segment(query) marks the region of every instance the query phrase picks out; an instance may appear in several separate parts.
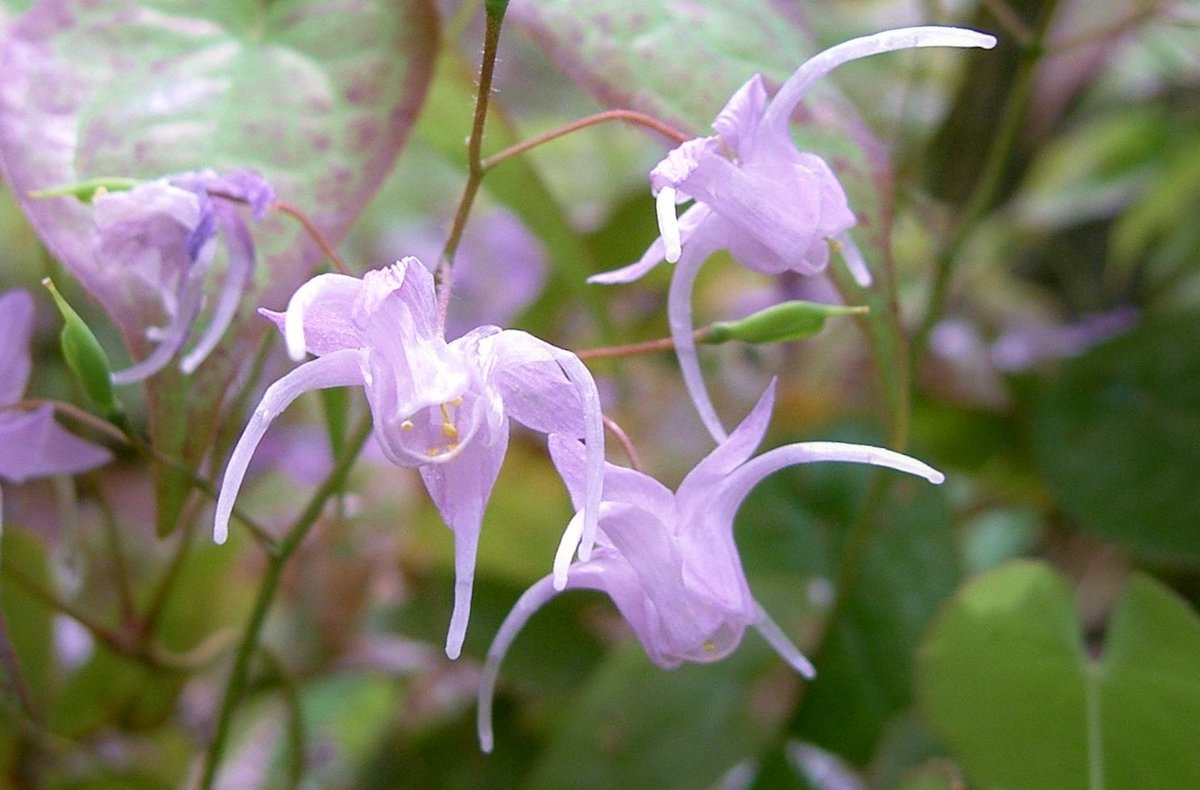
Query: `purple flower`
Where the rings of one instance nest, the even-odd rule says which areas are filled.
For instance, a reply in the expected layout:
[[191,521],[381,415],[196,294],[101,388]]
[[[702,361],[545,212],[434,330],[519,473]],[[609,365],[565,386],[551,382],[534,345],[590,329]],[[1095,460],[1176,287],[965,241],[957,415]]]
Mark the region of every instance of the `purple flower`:
[[34,302],[27,291],[15,290],[0,294],[0,336],[4,341],[0,348],[0,480],[18,484],[33,478],[82,472],[99,466],[112,459],[108,450],[77,437],[60,427],[54,419],[52,406],[45,404],[30,411],[8,408],[22,399],[30,377],[32,366],[29,349],[33,331]]
[[[523,594],[502,625],[488,653],[479,696],[479,735],[484,751],[492,749],[491,701],[501,659],[526,620],[560,590],[578,588],[597,590],[609,595],[654,663],[666,669],[686,662],[713,663],[737,647],[747,626],[754,626],[793,668],[808,678],[815,673],[810,663],[759,606],[749,590],[733,535],[734,518],[745,497],[764,477],[785,466],[820,461],[864,463],[896,469],[940,484],[944,475],[916,460],[882,448],[831,442],[813,442],[785,445],[751,459],[767,428],[774,397],[773,382],[744,421],[687,475],[674,493],[646,474],[608,464],[605,468],[598,537],[591,558],[571,564],[569,547],[557,555],[553,575],[543,578]],[[583,450],[576,441],[553,435],[549,443],[554,460],[577,505],[584,489]],[[566,531],[576,537],[579,529],[577,516]]]
[[[589,278],[589,282],[620,283],[635,281],[663,260],[677,264],[668,295],[668,316],[685,382],[706,427],[718,443],[727,436],[704,387],[692,336],[691,293],[699,267],[715,250],[728,250],[749,269],[770,275],[789,271],[815,275],[828,265],[830,248],[840,249],[854,278],[865,287],[871,283],[870,273],[847,231],[857,222],[840,184],[829,166],[815,154],[797,151],[790,132],[790,117],[812,84],[840,64],[877,53],[907,48],[941,46],[991,48],[996,38],[975,31],[948,27],[916,27],[889,31],[845,42],[822,52],[802,64],[768,104],[762,76],[757,74],[736,92],[714,122],[715,136],[689,140],[670,152],[650,173],[661,235],[635,264]],[[693,198],[696,202],[677,218],[676,202]]]
[[603,427],[596,384],[578,357],[525,333],[488,326],[477,328],[448,344],[437,327],[437,308],[432,275],[417,258],[408,257],[385,269],[369,272],[361,279],[333,273],[317,276],[296,290],[284,314],[262,311],[283,329],[290,354],[297,360],[307,352],[317,356],[274,383],[267,391],[229,459],[216,508],[214,538],[224,542],[232,507],[252,454],[271,421],[301,393],[318,388],[363,385],[374,419],[374,434],[385,455],[396,465],[419,469],[427,489],[455,537],[456,591],[446,650],[452,658],[459,654],[467,624],[481,518],[505,455],[511,417],[537,431],[587,439],[586,527],[581,553],[587,556],[595,536],[604,454]]
[[144,380],[166,366],[183,347],[204,305],[205,279],[215,254],[217,231],[223,236],[228,259],[225,280],[207,328],[179,364],[184,373],[192,373],[216,346],[233,319],[253,271],[255,252],[250,233],[233,201],[248,203],[255,218],[261,220],[275,196],[270,186],[252,170],[235,170],[222,175],[207,170],[180,174],[141,184],[129,190],[103,193],[94,199],[95,230],[92,251],[100,276],[120,285],[129,302],[136,302],[144,292],[156,297],[166,325],[146,328],[145,335],[156,347],[148,357],[113,375],[114,383],[123,384]]

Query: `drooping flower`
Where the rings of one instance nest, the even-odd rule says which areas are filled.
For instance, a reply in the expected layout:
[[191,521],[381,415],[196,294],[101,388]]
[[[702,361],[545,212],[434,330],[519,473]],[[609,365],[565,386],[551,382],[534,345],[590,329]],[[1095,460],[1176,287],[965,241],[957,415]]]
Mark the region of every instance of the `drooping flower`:
[[437,327],[437,308],[432,275],[417,258],[408,257],[385,269],[368,272],[362,279],[329,273],[314,278],[296,290],[284,314],[262,311],[281,326],[291,357],[317,356],[275,382],[267,391],[230,457],[216,506],[214,536],[218,543],[225,540],[233,504],[253,452],[272,420],[301,393],[314,389],[356,385],[364,387],[374,421],[374,435],[387,458],[399,466],[419,469],[427,490],[455,536],[455,603],[445,650],[453,658],[459,655],[468,620],[476,552],[483,512],[506,452],[510,417],[537,431],[585,439],[589,483],[585,496],[586,527],[581,554],[587,556],[595,534],[604,456],[603,427],[596,384],[578,357],[521,331],[482,326],[447,344]]
[[[836,175],[818,155],[797,150],[790,132],[790,118],[813,83],[843,63],[882,52],[919,47],[993,47],[996,38],[971,30],[948,27],[918,27],[893,30],[848,41],[821,52],[800,66],[769,103],[762,75],[755,75],[735,93],[713,123],[717,135],[689,140],[670,152],[650,173],[661,236],[651,244],[639,261],[620,269],[591,277],[589,282],[624,283],[638,279],[664,260],[677,264],[668,293],[668,316],[685,382],[706,427],[718,443],[727,435],[705,389],[692,336],[691,293],[699,268],[714,251],[729,250],[744,266],[767,275],[790,271],[813,275],[827,267],[831,247],[841,250],[852,275],[862,286],[870,285],[870,273],[847,231],[857,222]],[[676,203],[691,199],[696,202],[677,218]]]
[[30,378],[32,365],[29,349],[33,331],[34,301],[27,291],[13,290],[0,295],[0,387],[0,481],[18,484],[34,478],[65,474],[75,474],[95,468],[111,460],[110,451],[69,433],[55,421],[52,406],[45,404],[29,411],[9,407],[21,400]]
[[221,174],[208,170],[178,174],[138,185],[127,191],[111,191],[94,199],[94,234],[92,252],[96,266],[108,278],[121,284],[133,303],[142,291],[156,296],[166,325],[148,327],[144,335],[156,346],[148,357],[113,375],[114,382],[123,384],[144,380],[166,366],[184,346],[204,305],[205,280],[216,251],[218,230],[224,241],[228,260],[224,281],[209,324],[191,350],[182,357],[179,367],[187,374],[195,370],[216,346],[233,319],[253,271],[256,249],[235,202],[248,203],[253,216],[260,221],[275,196],[271,187],[256,173],[244,169]]
[[[518,632],[535,612],[562,589],[592,589],[608,594],[654,663],[666,669],[687,662],[711,663],[735,650],[747,626],[754,626],[793,668],[806,677],[813,677],[814,668],[763,610],[749,590],[733,534],[734,517],[749,492],[770,473],[790,465],[822,461],[862,463],[896,469],[940,484],[944,475],[917,460],[883,448],[833,442],[809,442],[786,445],[750,458],[766,431],[774,400],[774,381],[744,421],[687,475],[674,493],[646,474],[609,464],[605,467],[598,536],[592,558],[570,564],[570,540],[556,558],[554,572],[527,589],[504,621],[488,653],[479,694],[478,727],[483,750],[492,748],[491,703],[500,663]],[[579,505],[585,482],[582,449],[576,441],[552,435],[550,445],[553,459],[575,502]],[[579,535],[579,516],[566,529],[573,538]]]

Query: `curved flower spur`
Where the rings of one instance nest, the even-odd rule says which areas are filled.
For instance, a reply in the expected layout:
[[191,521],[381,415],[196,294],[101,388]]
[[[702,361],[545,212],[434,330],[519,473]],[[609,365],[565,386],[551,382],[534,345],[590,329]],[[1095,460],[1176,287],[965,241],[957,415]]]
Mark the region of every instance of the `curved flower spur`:
[[597,388],[588,370],[576,356],[520,331],[482,326],[447,344],[437,325],[437,306],[432,275],[420,261],[410,256],[389,267],[366,273],[362,279],[333,273],[317,276],[296,290],[284,314],[261,310],[283,330],[290,355],[298,361],[308,352],[316,356],[270,385],[231,455],[220,490],[215,513],[214,540],[224,542],[233,505],[253,453],[272,420],[302,393],[314,389],[356,385],[364,388],[374,421],[374,436],[388,459],[399,466],[419,469],[426,488],[455,537],[455,602],[445,650],[452,659],[459,655],[468,622],[476,553],[484,509],[506,453],[510,417],[537,431],[586,440],[587,485],[583,500],[587,521],[581,554],[589,554],[596,530],[604,459],[603,425]]
[[[493,745],[491,706],[500,663],[521,628],[538,609],[563,589],[592,589],[608,594],[655,664],[671,669],[686,661],[706,663],[721,659],[737,647],[747,626],[754,626],[789,664],[807,678],[816,674],[810,663],[763,610],[749,590],[733,535],[734,517],[751,490],[769,474],[790,465],[822,461],[858,463],[887,467],[941,484],[944,475],[919,461],[881,447],[833,442],[808,442],[785,445],[750,458],[765,433],[774,403],[774,381],[745,420],[686,476],[674,493],[648,475],[606,463],[598,534],[593,557],[570,564],[570,551],[559,551],[553,574],[537,582],[524,593],[504,621],[488,653],[479,692],[478,724],[481,747],[489,752]],[[584,451],[577,441],[552,435],[549,449],[575,504],[582,503],[588,481]],[[567,528],[578,536],[580,527],[578,516]]]
[[[847,231],[857,222],[840,184],[829,166],[817,155],[797,150],[790,132],[790,116],[813,84],[841,64],[882,52],[919,47],[994,47],[996,38],[971,30],[949,27],[916,27],[887,31],[845,42],[822,52],[802,64],[768,104],[763,79],[757,74],[736,92],[714,122],[715,136],[689,140],[670,152],[650,173],[661,235],[634,264],[589,278],[589,282],[611,284],[635,281],[664,260],[676,264],[668,294],[668,318],[685,383],[707,429],[718,443],[727,436],[705,387],[695,349],[690,299],[697,273],[706,259],[717,250],[728,250],[746,267],[766,275],[790,271],[808,275],[826,269],[831,248],[840,249],[852,275],[864,287],[872,282],[870,272]],[[676,203],[694,198],[695,203],[677,218]]]

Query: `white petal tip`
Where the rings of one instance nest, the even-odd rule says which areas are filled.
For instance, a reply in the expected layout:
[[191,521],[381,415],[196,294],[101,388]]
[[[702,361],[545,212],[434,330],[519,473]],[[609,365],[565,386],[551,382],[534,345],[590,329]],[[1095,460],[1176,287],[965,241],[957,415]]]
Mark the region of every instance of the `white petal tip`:
[[556,569],[553,575],[553,579],[552,584],[555,591],[560,592],[565,589],[568,579],[568,573],[564,571],[560,574]]
[[480,734],[480,748],[483,753],[488,754],[492,753],[494,746],[494,740],[490,734],[486,735],[487,736]]
[[462,645],[460,644],[455,645],[447,644],[445,650],[447,657],[451,660],[457,660],[461,654]]
[[213,538],[214,543],[218,545],[222,545],[226,542],[228,535],[228,528],[224,526],[219,526],[214,529]]
[[942,484],[945,480],[945,475],[942,473],[936,471],[932,471],[927,477],[930,482],[934,484]]

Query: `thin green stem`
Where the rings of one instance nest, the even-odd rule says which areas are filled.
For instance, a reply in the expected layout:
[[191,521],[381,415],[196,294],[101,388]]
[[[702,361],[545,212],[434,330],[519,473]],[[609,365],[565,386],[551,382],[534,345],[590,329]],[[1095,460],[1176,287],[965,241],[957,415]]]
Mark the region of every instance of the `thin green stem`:
[[260,648],[259,640],[266,616],[277,592],[286,563],[317,521],[328,499],[339,491],[350,468],[356,459],[371,430],[371,419],[367,416],[361,419],[349,436],[343,453],[284,539],[275,545],[268,557],[267,569],[242,639],[239,645],[224,693],[213,740],[205,759],[201,787],[207,789],[212,787],[226,747],[234,713],[247,683],[252,658]]
[[486,171],[505,160],[526,152],[538,146],[590,126],[612,121],[624,121],[645,127],[660,134],[677,143],[683,143],[691,137],[652,116],[631,110],[617,109],[602,112],[571,122],[511,146],[481,161],[482,170]]
[[32,722],[41,723],[41,717],[21,667],[20,662],[12,643],[6,615],[0,605],[0,666],[4,670],[5,682],[24,715]]
[[275,653],[262,647],[260,654],[269,669],[274,684],[278,686],[288,711],[288,724],[287,731],[289,748],[288,761],[288,787],[297,788],[301,786],[307,761],[306,750],[306,728],[297,685],[284,664]]
[[437,269],[439,322],[443,329],[452,289],[451,273],[454,257],[461,242],[469,215],[486,171],[482,164],[482,144],[494,74],[500,36],[504,15],[503,3],[498,10],[494,10],[492,3],[487,3],[485,36],[475,108],[468,144],[468,175]]
[[962,248],[978,222],[992,207],[1000,190],[1010,157],[1016,146],[1028,108],[1037,69],[1045,52],[1043,44],[1047,30],[1056,10],[1057,0],[1048,0],[1043,6],[1038,20],[1028,41],[1023,43],[1017,70],[1010,93],[1003,109],[997,133],[990,146],[983,170],[955,226],[938,252],[932,290],[926,312],[914,336],[910,349],[909,367],[914,378],[927,347],[931,331],[943,314],[953,272],[959,260]]

